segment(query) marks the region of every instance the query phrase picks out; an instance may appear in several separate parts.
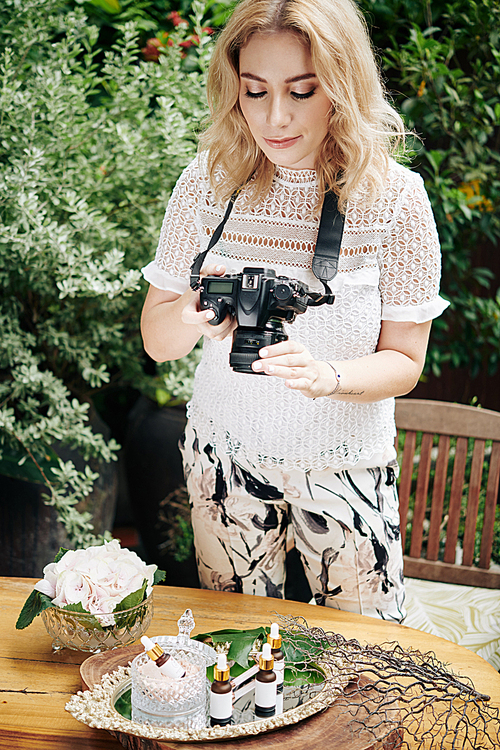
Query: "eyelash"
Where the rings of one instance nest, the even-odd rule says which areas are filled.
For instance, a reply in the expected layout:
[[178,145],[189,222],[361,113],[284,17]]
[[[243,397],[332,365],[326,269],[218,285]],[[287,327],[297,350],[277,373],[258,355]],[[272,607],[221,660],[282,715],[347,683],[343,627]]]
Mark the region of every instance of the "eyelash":
[[[304,94],[300,94],[295,92],[290,92],[292,97],[293,98],[298,101],[302,101],[308,99],[314,95],[316,90],[315,88],[310,91]],[[247,90],[245,93],[245,96],[252,99],[260,99],[264,97],[267,91],[254,93]]]

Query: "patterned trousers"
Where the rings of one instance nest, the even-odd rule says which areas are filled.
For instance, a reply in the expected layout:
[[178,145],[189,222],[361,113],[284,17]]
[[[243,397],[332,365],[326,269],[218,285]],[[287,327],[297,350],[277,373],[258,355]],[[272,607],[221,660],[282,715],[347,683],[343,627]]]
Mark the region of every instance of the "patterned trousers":
[[211,445],[200,445],[196,433],[188,422],[181,448],[188,492],[190,497],[197,563],[201,586],[205,588],[282,598],[284,590],[287,533],[290,526],[310,586],[317,604],[397,622],[404,618],[403,562],[400,535],[398,503],[395,481],[397,466],[357,469],[342,472],[264,469],[224,454],[219,457]]

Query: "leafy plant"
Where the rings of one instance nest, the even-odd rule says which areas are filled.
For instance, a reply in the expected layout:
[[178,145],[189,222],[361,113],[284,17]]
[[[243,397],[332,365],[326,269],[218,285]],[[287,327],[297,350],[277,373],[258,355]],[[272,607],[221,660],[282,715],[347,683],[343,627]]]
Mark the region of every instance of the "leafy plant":
[[424,2],[413,0],[362,0],[377,45],[381,51],[387,83],[410,128],[418,135],[413,142],[413,165],[424,177],[436,218],[443,251],[443,292],[451,301],[450,310],[434,322],[427,367],[438,377],[445,362],[455,368],[468,367],[473,378],[483,369],[493,376],[499,365],[498,337],[500,333],[500,297],[493,271],[483,263],[490,247],[491,259],[500,237],[500,108],[498,82],[500,78],[500,7],[495,0],[435,0]]
[[[192,69],[198,66],[196,50],[191,49],[196,46],[199,35],[199,27],[210,31],[223,25],[237,0],[208,0],[203,6],[203,12],[193,17],[194,3],[190,0],[67,0],[68,7],[73,10],[82,6],[90,22],[99,29],[98,46],[104,50],[109,50],[119,40],[123,24],[132,22],[137,29],[144,59],[157,62],[159,55],[167,45],[181,45],[184,60],[183,67]],[[187,32],[182,39],[177,39],[175,32],[180,25]]]
[[185,562],[192,553],[194,542],[194,535],[191,522],[191,511],[188,494],[184,484],[170,493],[160,502],[159,507],[158,519],[156,525],[164,539],[158,546],[161,551],[171,554],[176,562]]
[[[136,26],[124,24],[118,41],[100,62],[96,27],[89,25],[81,8],[67,14],[62,0],[5,1],[0,10],[0,32],[3,51],[0,61],[0,328],[0,471],[39,480],[48,488],[47,504],[53,504],[76,547],[97,543],[89,514],[80,514],[75,506],[90,492],[97,474],[88,467],[78,472],[73,463],[57,457],[58,446],[74,447],[85,458],[108,462],[116,459],[117,443],[94,433],[89,425],[90,404],[94,396],[111,386],[128,384],[154,396],[160,381],[145,374],[138,321],[143,297],[139,269],[151,259],[168,197],[179,174],[196,152],[196,132],[205,116],[204,71],[210,52],[210,37],[200,30],[200,43],[196,47],[198,70],[185,70],[180,47],[167,47],[157,66],[143,61]],[[200,25],[204,4],[194,3],[194,23]],[[188,31],[179,27],[175,36],[180,41]]]

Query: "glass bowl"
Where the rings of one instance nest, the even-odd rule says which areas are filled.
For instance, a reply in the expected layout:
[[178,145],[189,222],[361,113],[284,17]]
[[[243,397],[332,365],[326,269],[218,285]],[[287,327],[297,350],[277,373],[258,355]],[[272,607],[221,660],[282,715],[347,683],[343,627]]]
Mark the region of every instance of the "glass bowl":
[[150,625],[153,613],[153,593],[147,599],[130,609],[107,614],[94,615],[69,611],[53,606],[42,611],[41,615],[47,631],[52,638],[52,648],[57,651],[63,648],[68,648],[74,650],[95,653],[131,644],[142,636]]
[[165,678],[160,675],[152,677],[153,670],[147,673],[140,671],[152,661],[146,653],[139,654],[132,662],[131,669],[132,680],[131,689],[132,720],[153,725],[173,724],[194,730],[205,727],[207,716],[208,681],[206,675],[206,660],[203,653],[190,648],[177,647],[164,649],[169,653],[187,670],[186,676],[181,679]]

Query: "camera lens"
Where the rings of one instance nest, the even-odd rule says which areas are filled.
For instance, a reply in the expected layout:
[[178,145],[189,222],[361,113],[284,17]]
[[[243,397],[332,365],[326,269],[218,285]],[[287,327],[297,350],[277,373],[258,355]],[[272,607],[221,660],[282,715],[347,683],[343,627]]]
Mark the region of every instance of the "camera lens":
[[283,302],[289,299],[293,294],[293,290],[286,284],[282,283],[277,285],[274,289],[274,295],[279,301]]
[[274,321],[272,320],[267,323],[265,328],[251,328],[237,327],[234,333],[233,345],[230,355],[230,365],[235,372],[259,375],[265,375],[261,372],[254,372],[251,365],[255,361],[259,358],[259,349],[265,346],[269,346],[280,341],[287,340],[287,335],[284,331],[283,325],[281,321]]

